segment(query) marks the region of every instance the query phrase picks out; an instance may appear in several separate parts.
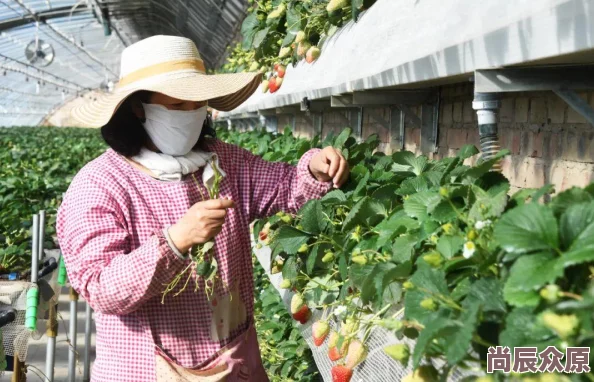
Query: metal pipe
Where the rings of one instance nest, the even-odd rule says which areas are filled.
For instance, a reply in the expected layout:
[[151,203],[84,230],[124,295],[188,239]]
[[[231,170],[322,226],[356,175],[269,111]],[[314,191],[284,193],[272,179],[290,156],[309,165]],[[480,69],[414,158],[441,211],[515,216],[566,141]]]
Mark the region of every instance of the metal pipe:
[[33,215],[32,236],[32,251],[31,274],[31,283],[37,283],[38,279],[39,259],[39,254],[38,256],[39,248],[39,215]]
[[[497,123],[497,112],[501,105],[498,95],[493,93],[475,93],[475,97],[473,103],[473,109],[477,111],[480,145],[483,159],[486,160],[492,159],[500,150]],[[501,171],[501,165],[498,161],[493,167],[493,171]]]
[[85,329],[85,345],[83,381],[86,382],[90,382],[90,360],[91,338],[91,326],[92,312],[91,307],[87,301],[86,303]]
[[39,211],[39,228],[38,233],[39,231],[38,246],[38,258],[40,262],[41,262],[44,256],[44,250],[45,228],[45,219],[46,215],[44,210]]
[[46,365],[45,374],[46,376],[45,381],[49,382],[53,382],[54,380],[55,356],[56,340],[58,328],[58,323],[56,317],[56,305],[54,301],[50,301],[49,314],[49,318],[47,324],[47,328],[46,333],[48,340],[46,350]]
[[70,291],[70,314],[69,331],[70,343],[68,365],[68,382],[75,382],[76,372],[76,360],[77,328],[77,312],[78,294],[71,286]]

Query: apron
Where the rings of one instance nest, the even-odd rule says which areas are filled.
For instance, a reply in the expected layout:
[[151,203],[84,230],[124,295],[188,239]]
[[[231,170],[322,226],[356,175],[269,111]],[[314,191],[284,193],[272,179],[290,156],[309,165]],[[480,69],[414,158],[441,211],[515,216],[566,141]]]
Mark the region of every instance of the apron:
[[[193,369],[185,368],[176,364],[162,351],[156,346],[156,382],[269,382],[268,377],[263,367],[257,339],[257,334],[252,318],[250,324],[246,331],[217,352],[214,360],[204,367],[199,369]],[[233,329],[246,322],[247,318],[244,305],[239,293],[237,283],[230,290],[227,296],[217,296],[211,319],[211,339],[217,341],[226,338]],[[227,325],[218,325],[221,317],[226,317]]]
[[177,365],[164,354],[157,353],[156,358],[156,378],[157,382],[237,382],[243,381],[256,382],[269,382],[268,377],[263,367],[259,352],[256,331],[252,323],[247,330],[247,331],[223,348],[217,353],[218,357],[205,367],[200,369],[188,369]]

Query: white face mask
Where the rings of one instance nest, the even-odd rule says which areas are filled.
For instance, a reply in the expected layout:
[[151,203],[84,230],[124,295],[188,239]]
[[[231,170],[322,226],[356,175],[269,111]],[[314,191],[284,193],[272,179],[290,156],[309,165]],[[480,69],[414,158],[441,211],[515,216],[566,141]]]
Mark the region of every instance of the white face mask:
[[141,103],[144,109],[146,121],[143,124],[146,131],[154,144],[162,153],[174,156],[182,156],[190,152],[199,139],[207,114],[207,107],[205,106],[198,109],[189,111],[177,110],[169,110],[165,106],[158,104],[149,104]]

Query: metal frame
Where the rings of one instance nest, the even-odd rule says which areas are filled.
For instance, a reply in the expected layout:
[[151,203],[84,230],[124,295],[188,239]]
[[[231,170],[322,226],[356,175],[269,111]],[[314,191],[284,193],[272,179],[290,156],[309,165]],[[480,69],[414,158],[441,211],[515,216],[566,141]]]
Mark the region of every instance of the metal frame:
[[[55,18],[64,17],[79,13],[85,12],[89,10],[85,4],[82,4],[73,10],[71,6],[54,7],[44,11],[36,12],[35,14],[38,20],[42,22]],[[1,21],[0,22],[0,31],[21,26],[36,21],[36,17],[31,14],[21,16]]]
[[[393,141],[396,136],[400,150],[404,148],[404,120],[406,119],[415,126],[421,128],[421,151],[425,153],[436,152],[438,147],[439,94],[433,89],[426,89],[422,90],[401,90],[393,91],[389,90],[377,91],[353,92],[352,94],[335,96],[331,97],[331,106],[336,107],[360,107],[362,114],[365,107],[391,107],[390,122],[370,110],[365,110],[370,116],[384,127],[388,126]],[[420,119],[407,105],[421,104],[422,110]],[[362,121],[359,121],[359,133],[362,134]],[[399,109],[399,113],[392,109],[395,108]]]
[[491,93],[533,91],[553,91],[578,113],[585,117],[590,124],[594,125],[594,109],[575,92],[575,90],[589,90],[594,89],[594,65],[560,65],[553,66],[510,68],[479,70],[475,71],[475,93]]
[[[347,115],[340,113],[335,114],[347,125],[351,127],[356,136],[361,140],[364,113],[389,131],[391,147],[401,150],[405,147],[405,121],[421,129],[421,150],[426,153],[438,151],[438,129],[440,98],[439,92],[435,89],[425,89],[423,90],[384,90],[357,92],[332,96],[328,99],[310,100],[306,97],[302,99],[300,103],[271,109],[259,110],[262,125],[274,124],[275,130],[278,125],[277,116],[282,115],[292,115],[292,128],[295,130],[295,121],[297,113],[303,113],[302,115],[312,126],[315,134],[322,134],[325,113],[329,111],[343,110],[348,111]],[[390,115],[388,120],[383,116],[374,111],[372,107],[386,107],[390,109]],[[221,118],[222,121],[237,122],[246,117],[242,114]],[[408,105],[421,105],[421,118],[412,109]]]

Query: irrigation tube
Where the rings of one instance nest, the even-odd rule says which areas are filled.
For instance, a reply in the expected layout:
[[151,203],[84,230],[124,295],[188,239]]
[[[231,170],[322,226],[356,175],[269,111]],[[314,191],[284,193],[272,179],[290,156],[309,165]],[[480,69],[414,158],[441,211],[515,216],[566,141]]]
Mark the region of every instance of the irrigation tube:
[[84,357],[84,361],[83,382],[90,382],[90,359],[91,337],[91,323],[92,313],[90,305],[86,302],[85,330],[85,342]]
[[71,286],[70,291],[70,320],[69,331],[70,343],[68,365],[68,382],[75,382],[76,372],[76,360],[77,326],[77,312],[78,294]]

